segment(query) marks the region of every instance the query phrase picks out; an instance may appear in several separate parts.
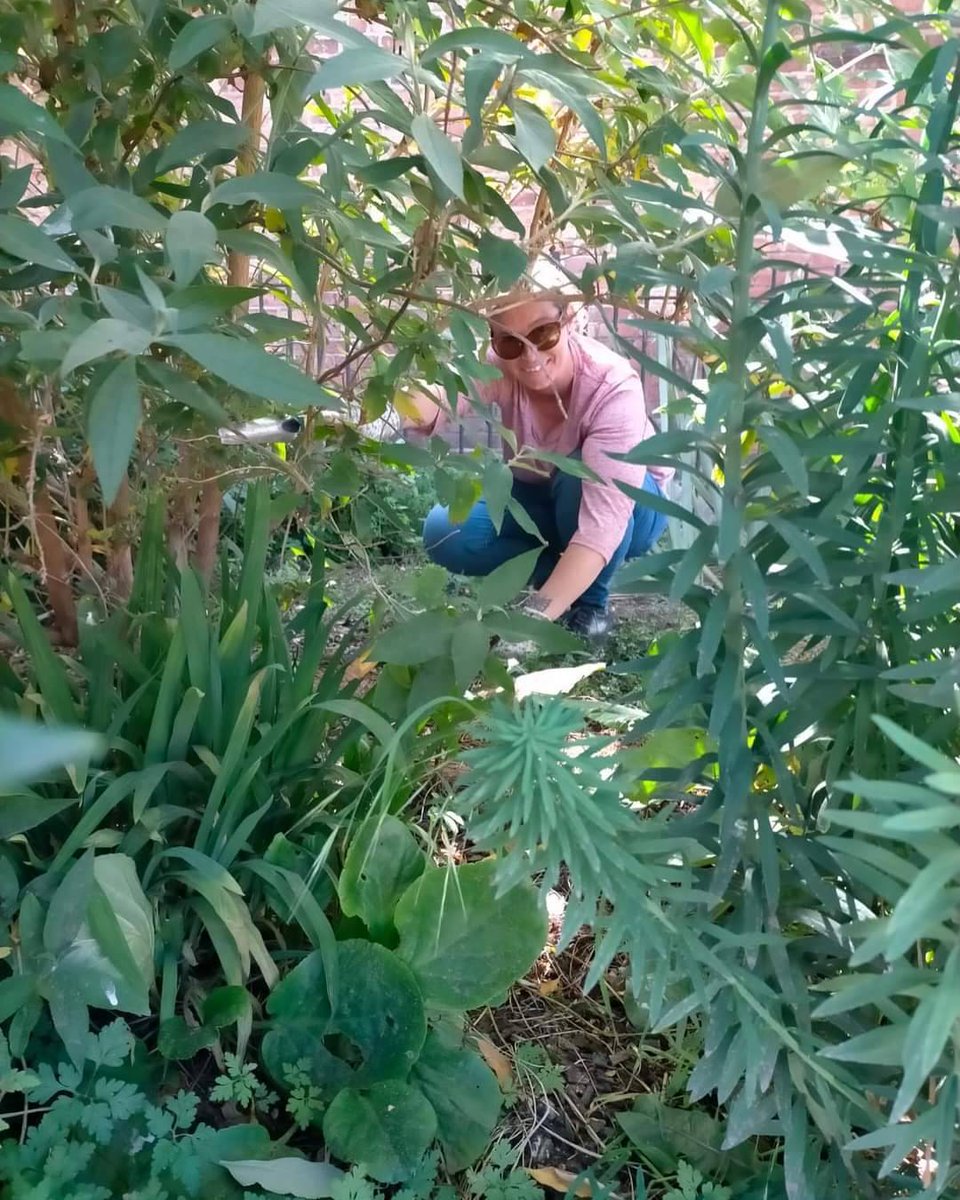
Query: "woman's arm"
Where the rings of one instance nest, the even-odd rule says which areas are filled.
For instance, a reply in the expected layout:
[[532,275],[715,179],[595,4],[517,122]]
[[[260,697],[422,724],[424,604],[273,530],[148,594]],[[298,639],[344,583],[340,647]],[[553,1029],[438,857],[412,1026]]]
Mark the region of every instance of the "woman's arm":
[[582,544],[571,544],[563,553],[556,567],[537,594],[548,602],[541,614],[550,620],[556,620],[590,587],[605,566],[607,560],[600,552]]

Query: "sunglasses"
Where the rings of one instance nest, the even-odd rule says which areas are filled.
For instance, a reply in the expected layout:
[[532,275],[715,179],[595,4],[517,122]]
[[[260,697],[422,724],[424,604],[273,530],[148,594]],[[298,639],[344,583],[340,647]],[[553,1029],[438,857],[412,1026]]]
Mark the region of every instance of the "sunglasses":
[[564,323],[560,320],[554,320],[535,327],[522,336],[491,329],[491,344],[497,356],[505,360],[514,360],[520,357],[528,345],[539,351],[547,351],[555,347],[560,340]]

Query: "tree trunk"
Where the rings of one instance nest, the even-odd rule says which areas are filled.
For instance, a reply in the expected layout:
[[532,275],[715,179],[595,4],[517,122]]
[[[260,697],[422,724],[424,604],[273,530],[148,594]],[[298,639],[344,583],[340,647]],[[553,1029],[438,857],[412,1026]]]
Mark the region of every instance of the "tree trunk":
[[130,597],[133,586],[133,564],[130,540],[130,491],[128,479],[123,479],[114,503],[107,511],[107,523],[111,530],[111,536],[107,572],[108,586],[116,598],[125,603]]

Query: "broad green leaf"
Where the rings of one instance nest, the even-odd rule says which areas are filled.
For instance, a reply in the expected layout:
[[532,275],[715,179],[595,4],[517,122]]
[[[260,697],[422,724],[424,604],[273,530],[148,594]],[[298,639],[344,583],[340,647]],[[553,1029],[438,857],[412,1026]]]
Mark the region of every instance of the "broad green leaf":
[[289,1197],[297,1197],[303,1200],[322,1200],[335,1194],[335,1187],[344,1177],[343,1171],[329,1163],[311,1162],[301,1158],[286,1157],[267,1160],[244,1160],[224,1161],[220,1163],[243,1188],[260,1187],[266,1192]]
[[82,925],[94,885],[94,855],[89,851],[70,867],[51,898],[44,924],[43,935],[44,948],[53,955],[59,955],[74,941]]
[[473,27],[463,28],[441,35],[423,51],[420,61],[425,64],[445,54],[466,49],[475,49],[481,51],[481,58],[503,63],[535,57],[523,42],[507,32],[479,25]]
[[70,147],[74,144],[69,136],[52,115],[43,108],[30,100],[19,87],[3,82],[0,86],[0,124],[9,128],[14,132],[25,132],[29,134],[38,134],[43,138],[58,141]]
[[369,655],[372,660],[399,665],[417,665],[448,653],[450,642],[456,623],[455,618],[447,613],[424,613],[399,623],[378,638],[374,643]]
[[458,624],[452,635],[451,649],[456,685],[461,692],[465,692],[473,683],[481,671],[489,653],[491,640],[489,632],[482,623],[474,619],[467,619]]
[[91,758],[100,749],[101,741],[98,735],[68,728],[47,727],[31,721],[14,719],[0,714],[0,789],[12,789],[44,776],[50,771],[74,762]]
[[173,72],[179,72],[201,54],[212,48],[232,34],[235,28],[234,21],[230,17],[214,15],[206,15],[191,18],[179,31],[170,48],[168,56],[168,67]]
[[496,530],[500,531],[502,523],[512,491],[514,477],[512,471],[501,461],[491,461],[485,469],[483,477],[483,495],[487,505],[488,512]]
[[582,652],[584,643],[558,623],[534,616],[512,612],[504,613],[492,612],[484,615],[484,625],[489,631],[507,642],[521,642],[532,641],[546,653],[558,654]]
[[499,286],[505,289],[515,283],[523,274],[527,266],[527,254],[515,243],[485,231],[480,237],[477,249],[477,256],[483,271],[494,275]]
[[455,196],[460,199],[464,198],[464,185],[463,166],[459,152],[453,140],[439,128],[430,117],[422,114],[413,118],[410,130],[431,170],[444,186]]
[[512,104],[515,120],[515,139],[517,147],[534,171],[539,171],[550,161],[556,151],[556,135],[553,125],[537,107],[521,99],[515,99]]
[[422,874],[426,864],[426,856],[406,824],[392,815],[371,816],[352,838],[337,886],[341,907],[346,916],[360,916],[375,940],[386,941],[394,931],[393,915],[399,898],[410,884]]
[[[346,1086],[364,1087],[383,1080],[405,1078],[421,1051],[426,1034],[426,1020],[422,997],[411,971],[397,955],[376,943],[351,939],[337,944],[338,978],[335,1006],[332,1010],[327,999],[327,981],[322,952],[312,952],[273,989],[266,1007],[272,1023],[262,1045],[263,1062],[278,1084],[284,1081],[284,1064],[306,1060],[311,1082],[330,1097]],[[344,1057],[336,1052],[342,1041]]]
[[478,587],[478,602],[482,608],[498,607],[508,603],[527,587],[542,551],[538,547],[508,560],[482,579]]
[[245,988],[237,986],[224,986],[213,989],[203,1001],[202,1010],[203,1023],[215,1029],[220,1029],[236,1023],[249,1015],[253,1009],[250,996]]
[[181,1061],[191,1059],[217,1042],[218,1034],[215,1028],[204,1026],[191,1026],[179,1015],[161,1022],[158,1033],[157,1048],[161,1057],[168,1061]]
[[0,840],[5,840],[36,827],[57,814],[77,805],[77,799],[73,797],[63,797],[59,798],[40,796],[35,793],[23,794],[9,794],[6,788],[0,784]]
[[104,504],[112,504],[127,473],[128,465],[134,449],[141,420],[141,408],[136,366],[134,359],[124,359],[109,373],[91,397],[87,417],[87,437],[93,461],[101,486]]
[[136,325],[113,318],[104,318],[95,322],[86,329],[73,341],[64,357],[61,367],[61,374],[64,378],[77,368],[89,362],[118,351],[134,356],[144,353],[152,341],[151,333]]
[[99,230],[114,226],[151,233],[157,233],[163,230],[167,218],[145,200],[119,188],[107,186],[99,186],[78,191],[69,197],[68,204],[72,226],[75,231]]
[[325,1114],[323,1125],[324,1138],[331,1152],[344,1161],[355,1162],[363,1173],[382,1183],[397,1183],[409,1178],[419,1166],[437,1131],[437,1119],[432,1106],[420,1090],[410,1084],[398,1080],[376,1084],[364,1092],[346,1088],[336,1097]]
[[[131,1011],[149,1011],[148,991],[154,981],[154,912],[142,889],[133,860],[124,854],[97,855],[94,864],[95,885],[89,915],[89,924],[104,953],[121,975],[130,997]],[[132,1001],[139,997],[142,1003],[132,1008]]]
[[356,48],[346,49],[339,54],[324,60],[308,84],[307,94],[389,80],[410,69],[410,63],[397,55],[372,45],[366,49]]
[[632,1111],[618,1114],[617,1120],[624,1133],[645,1157],[662,1169],[674,1170],[677,1160],[685,1160],[707,1174],[713,1175],[721,1163],[721,1147],[723,1139],[723,1123],[700,1109],[693,1108],[687,1109],[670,1106],[657,1094],[643,1095],[636,1100]]
[[214,333],[168,336],[162,340],[187,354],[207,370],[238,389],[274,402],[284,413],[294,413],[311,406],[325,408],[336,407],[336,402],[302,372],[279,357],[271,355],[261,348],[246,341]]
[[76,272],[80,269],[70,256],[50,237],[34,224],[15,215],[1,214],[0,219],[0,250],[25,262],[34,263],[58,271]]
[[206,198],[203,207],[205,212],[216,204],[239,205],[254,201],[279,209],[317,209],[323,202],[322,193],[316,188],[289,176],[273,172],[258,171],[229,179],[215,187]]
[[412,1074],[412,1081],[421,1089],[436,1113],[438,1139],[442,1148],[445,1168],[450,1173],[456,1173],[472,1165],[488,1147],[500,1113],[502,1098],[497,1078],[478,1054],[471,1050],[447,1047],[435,1031],[431,1031]]
[[191,283],[206,263],[219,261],[219,253],[216,227],[200,213],[188,210],[180,210],[171,216],[165,235],[165,249],[177,284],[183,288]]
[[313,28],[325,28],[337,12],[338,6],[334,0],[260,0],[256,6],[253,24],[251,32],[253,36],[261,36],[277,29],[289,28],[296,25],[303,25]]
[[409,887],[397,906],[395,920],[400,936],[399,955],[410,965],[428,1004],[441,1008],[470,1009],[501,999],[512,984],[523,976],[543,949],[546,936],[546,917],[536,888],[524,883],[498,896],[495,879],[497,864],[490,860],[456,868],[431,868]]
[[249,131],[243,124],[209,120],[192,122],[179,129],[163,149],[156,165],[157,174],[162,174],[174,167],[188,164],[211,153],[227,150],[237,151],[249,137]]

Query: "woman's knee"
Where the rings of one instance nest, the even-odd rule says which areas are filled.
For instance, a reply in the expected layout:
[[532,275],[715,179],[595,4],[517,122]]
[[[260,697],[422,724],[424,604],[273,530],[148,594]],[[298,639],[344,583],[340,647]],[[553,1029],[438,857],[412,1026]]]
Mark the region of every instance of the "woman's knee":
[[451,521],[448,508],[437,504],[427,515],[423,529],[423,544],[429,558],[435,563],[456,574],[474,574],[477,556],[483,549],[478,522],[473,520],[473,513],[463,524],[455,524]]

